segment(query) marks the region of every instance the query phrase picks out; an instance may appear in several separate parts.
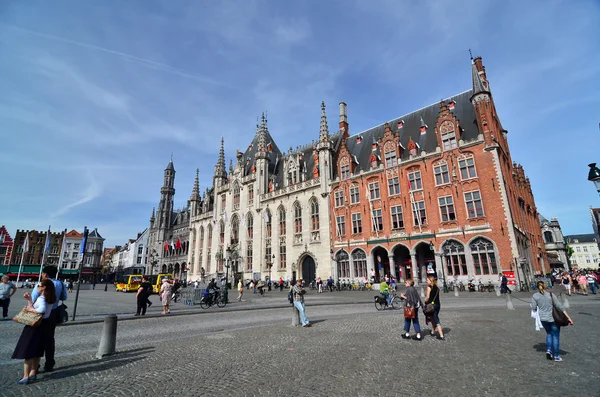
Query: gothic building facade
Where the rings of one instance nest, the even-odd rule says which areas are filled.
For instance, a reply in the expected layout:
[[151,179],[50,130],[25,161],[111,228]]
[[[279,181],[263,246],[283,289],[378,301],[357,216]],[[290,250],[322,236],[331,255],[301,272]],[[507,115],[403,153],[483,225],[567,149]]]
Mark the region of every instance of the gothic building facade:
[[223,140],[214,173],[213,184],[200,196],[198,176],[195,181],[190,201],[191,215],[191,249],[189,253],[190,278],[214,277],[229,274],[236,277],[251,278],[291,279],[298,277],[310,280],[316,277],[328,277],[331,273],[329,210],[328,199],[330,182],[333,177],[333,156],[336,149],[336,137],[329,134],[324,103],[322,113],[318,138],[318,142],[284,152],[280,150],[269,132],[264,114],[253,139],[244,152],[237,151],[236,164],[230,163],[228,173],[226,169]]
[[562,269],[567,270],[570,268],[569,263],[568,247],[558,220],[556,217],[552,217],[550,221],[548,220],[540,214],[539,217],[540,226],[543,234],[544,244],[548,257],[549,269],[544,269],[549,271]]
[[146,260],[146,274],[170,273],[176,278],[185,278],[188,260],[190,228],[190,213],[189,202],[185,209],[174,211],[175,181],[175,169],[172,159],[164,171],[163,185],[160,190],[161,196],[157,209],[153,208],[148,230]]
[[335,277],[346,278],[392,275],[400,279],[414,279],[420,282],[429,274],[462,278],[481,277],[484,282],[497,280],[498,272],[511,270],[517,272],[517,280],[524,281],[549,267],[530,183],[521,166],[512,161],[507,136],[498,116],[482,60],[479,56],[472,61],[472,86],[469,90],[350,137],[348,126],[342,126],[339,148],[334,154],[336,178],[331,182],[331,222],[335,229],[331,241],[335,262]]

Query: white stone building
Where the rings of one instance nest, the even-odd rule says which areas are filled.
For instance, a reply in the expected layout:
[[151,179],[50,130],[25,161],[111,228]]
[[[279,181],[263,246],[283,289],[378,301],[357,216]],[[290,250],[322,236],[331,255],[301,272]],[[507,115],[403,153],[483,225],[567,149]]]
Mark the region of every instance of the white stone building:
[[226,172],[223,141],[214,171],[213,184],[200,199],[198,174],[195,181],[190,201],[191,207],[189,264],[188,279],[195,279],[224,276],[226,272],[224,257],[228,248],[233,252],[229,274],[237,278],[284,279],[302,278],[309,281],[317,277],[325,278],[334,273],[330,249],[329,184],[333,177],[333,157],[339,134],[330,137],[323,103],[319,137],[317,142],[286,152],[280,151],[268,130],[264,115],[253,140],[244,152],[237,151],[235,166],[230,162],[229,173]]
[[129,239],[127,243],[116,250],[113,254],[113,261],[112,265],[117,271],[135,267],[144,269],[146,267],[149,229],[145,229],[144,231],[138,234],[136,239]]
[[567,249],[567,245],[557,218],[553,216],[550,221],[541,215],[538,216],[544,240],[545,249],[547,253],[550,269],[546,271],[562,269],[565,270],[569,269],[569,259]]
[[600,252],[598,249],[598,242],[596,239],[594,234],[580,234],[576,235],[565,236],[566,241],[573,251],[572,255],[570,257],[570,262],[572,267],[576,266],[580,269],[598,269],[600,261]]

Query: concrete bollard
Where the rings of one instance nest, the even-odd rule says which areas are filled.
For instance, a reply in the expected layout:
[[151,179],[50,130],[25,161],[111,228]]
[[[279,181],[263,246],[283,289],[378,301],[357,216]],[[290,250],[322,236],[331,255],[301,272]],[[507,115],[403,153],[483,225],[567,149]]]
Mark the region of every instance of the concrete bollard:
[[505,295],[507,307],[508,310],[515,310],[512,301],[511,294],[508,293],[506,294]]
[[495,286],[495,291],[497,296],[499,297],[501,296],[501,292],[499,287],[497,286]]
[[112,314],[112,315],[105,316],[102,336],[96,358],[101,359],[105,356],[113,354],[116,352],[116,346],[117,324],[118,319],[117,315]]
[[294,304],[292,307],[293,312],[292,317],[292,326],[296,327],[299,326],[300,326],[300,317],[298,309],[297,309]]
[[561,294],[562,296],[562,303],[565,309],[566,307],[566,309],[570,308],[570,304],[567,297],[569,295],[565,294]]
[[420,289],[420,294],[421,298],[425,298],[426,294],[425,296],[425,290],[423,286],[421,286]]
[[459,290],[457,286],[454,286],[454,295],[455,297],[459,297]]

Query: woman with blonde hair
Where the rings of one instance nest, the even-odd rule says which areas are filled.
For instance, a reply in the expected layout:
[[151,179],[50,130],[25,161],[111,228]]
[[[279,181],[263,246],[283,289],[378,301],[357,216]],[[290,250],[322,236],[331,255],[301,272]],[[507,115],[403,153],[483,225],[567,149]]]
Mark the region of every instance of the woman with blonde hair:
[[445,340],[443,330],[439,318],[439,314],[441,306],[439,295],[439,289],[436,281],[434,275],[429,275],[427,278],[427,287],[425,300],[425,304],[432,304],[434,308],[434,312],[426,316],[426,324],[429,324],[431,321],[432,328],[431,332],[431,336],[435,336],[435,331],[438,330],[438,339]]
[[405,339],[409,339],[410,337],[409,333],[411,324],[411,321],[414,327],[415,333],[414,339],[418,341],[422,340],[421,332],[418,315],[419,308],[423,306],[420,296],[414,286],[414,280],[408,278],[405,283],[407,289],[405,293],[400,295],[405,299],[405,304],[406,308],[413,308],[412,313],[410,317],[406,315],[406,310],[405,313],[404,332],[401,336]]
[[553,306],[564,313],[568,320],[570,325],[575,325],[560,302],[552,293],[548,292],[545,282],[539,280],[536,285],[538,290],[532,297],[531,307],[533,311],[538,311],[541,323],[547,333],[546,338],[546,355],[547,359],[557,361],[563,361],[559,354],[560,348],[560,327],[555,323],[552,312]]
[[165,278],[163,281],[160,291],[160,295],[162,303],[163,309],[162,313],[163,315],[171,312],[170,309],[170,302],[172,298],[172,286],[169,282],[169,280]]

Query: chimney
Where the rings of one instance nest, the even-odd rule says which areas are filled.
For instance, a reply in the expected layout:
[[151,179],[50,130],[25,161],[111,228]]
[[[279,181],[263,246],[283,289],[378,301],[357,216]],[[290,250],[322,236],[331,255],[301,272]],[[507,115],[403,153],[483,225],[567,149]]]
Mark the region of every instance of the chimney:
[[348,137],[349,135],[348,129],[347,112],[347,107],[346,103],[342,102],[339,103],[340,113],[340,118],[339,125],[340,129],[342,132],[343,136]]

